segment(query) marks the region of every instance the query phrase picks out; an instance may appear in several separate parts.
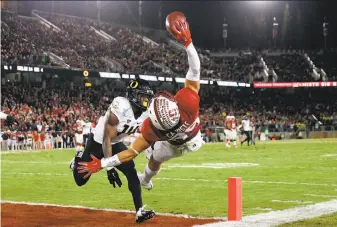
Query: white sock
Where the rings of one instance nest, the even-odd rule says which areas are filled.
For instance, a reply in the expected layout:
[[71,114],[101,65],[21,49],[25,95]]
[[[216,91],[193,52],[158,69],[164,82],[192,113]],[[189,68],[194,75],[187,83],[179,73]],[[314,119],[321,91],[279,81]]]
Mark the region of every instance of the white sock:
[[234,145],[235,147],[237,145],[237,141],[235,139],[233,143]]
[[149,183],[154,176],[158,174],[157,173],[160,171],[153,171],[149,168],[148,164],[147,164],[144,171],[144,177],[143,179],[144,183]]

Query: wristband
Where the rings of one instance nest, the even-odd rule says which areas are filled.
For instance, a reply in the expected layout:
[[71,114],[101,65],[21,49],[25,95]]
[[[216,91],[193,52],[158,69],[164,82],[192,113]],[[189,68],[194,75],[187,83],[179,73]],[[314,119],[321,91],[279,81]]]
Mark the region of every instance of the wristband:
[[136,155],[137,157],[139,154],[139,152],[135,150],[135,149],[130,146],[130,148]]
[[102,158],[101,161],[101,166],[102,168],[111,167],[117,166],[121,164],[120,159],[119,161],[118,155],[114,155],[114,156],[107,158]]

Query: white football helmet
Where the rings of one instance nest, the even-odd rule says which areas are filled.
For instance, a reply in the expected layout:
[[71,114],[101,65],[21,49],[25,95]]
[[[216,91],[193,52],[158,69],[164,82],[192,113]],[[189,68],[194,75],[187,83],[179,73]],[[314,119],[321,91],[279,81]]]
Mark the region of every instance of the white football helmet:
[[156,94],[156,95],[152,100],[148,110],[149,110],[149,116],[152,123],[157,129],[162,130],[167,130],[171,129],[176,126],[179,122],[180,118],[180,114],[179,109],[177,103],[174,98],[174,96],[167,92],[160,92]]

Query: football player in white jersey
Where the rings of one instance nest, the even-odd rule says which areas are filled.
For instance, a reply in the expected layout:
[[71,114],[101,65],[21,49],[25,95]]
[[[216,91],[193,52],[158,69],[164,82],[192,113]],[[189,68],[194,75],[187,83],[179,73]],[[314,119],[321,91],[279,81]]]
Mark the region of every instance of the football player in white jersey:
[[[91,155],[92,155],[99,159],[111,157],[114,155],[127,149],[123,142],[124,138],[136,132],[143,122],[148,116],[147,112],[148,105],[154,94],[152,89],[147,81],[138,79],[131,81],[127,89],[127,93],[126,97],[116,97],[112,102],[104,117],[101,117],[89,137],[84,152],[77,152],[77,153],[71,166],[76,184],[79,186],[86,184],[90,177],[91,173],[79,173],[77,169],[79,162],[92,160]],[[133,198],[136,211],[136,222],[138,223],[143,222],[153,217],[155,213],[151,210],[145,210],[142,201],[141,188],[134,162],[132,160],[116,167],[119,170],[125,175],[128,181],[128,186]],[[108,179],[113,186],[117,183],[120,188],[122,183],[115,168],[108,168],[107,173]]]
[[200,129],[199,110],[200,96],[199,98],[200,82],[200,60],[197,52],[193,44],[188,24],[184,15],[179,12],[174,12],[167,17],[167,22],[171,15],[176,14],[177,19],[171,27],[174,37],[185,46],[188,58],[189,68],[185,80],[185,87],[181,89],[174,95],[168,92],[162,91],[157,93],[152,100],[149,106],[149,116],[144,122],[141,127],[141,134],[131,145],[128,150],[119,153],[109,158],[98,159],[93,156],[93,161],[87,162],[80,162],[78,169],[80,171],[94,173],[100,171],[102,168],[115,166],[116,168],[123,163],[127,163],[137,157],[138,154],[144,151],[149,161],[143,173],[138,176],[143,187],[150,190],[153,189],[152,178],[159,173],[162,163],[181,156],[191,152],[195,152],[200,149],[204,142],[201,137]]

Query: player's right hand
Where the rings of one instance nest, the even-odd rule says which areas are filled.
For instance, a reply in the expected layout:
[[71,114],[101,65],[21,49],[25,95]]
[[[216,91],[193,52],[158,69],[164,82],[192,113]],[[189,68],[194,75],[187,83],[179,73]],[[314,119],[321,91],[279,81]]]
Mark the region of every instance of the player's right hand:
[[78,173],[86,173],[86,175],[82,178],[86,179],[94,173],[99,172],[102,168],[101,164],[101,160],[97,158],[92,154],[90,156],[92,160],[93,161],[87,162],[78,162],[79,166],[77,167]]
[[119,177],[119,175],[117,171],[116,172],[115,168],[110,168],[112,169],[107,169],[107,176],[110,183],[111,184],[112,184],[115,189],[116,187],[115,183],[116,184],[120,187],[121,187],[122,183]]
[[190,31],[188,22],[186,21],[177,20],[171,27],[171,31],[172,30],[177,41],[181,42],[187,48],[190,43],[192,43],[192,40]]

